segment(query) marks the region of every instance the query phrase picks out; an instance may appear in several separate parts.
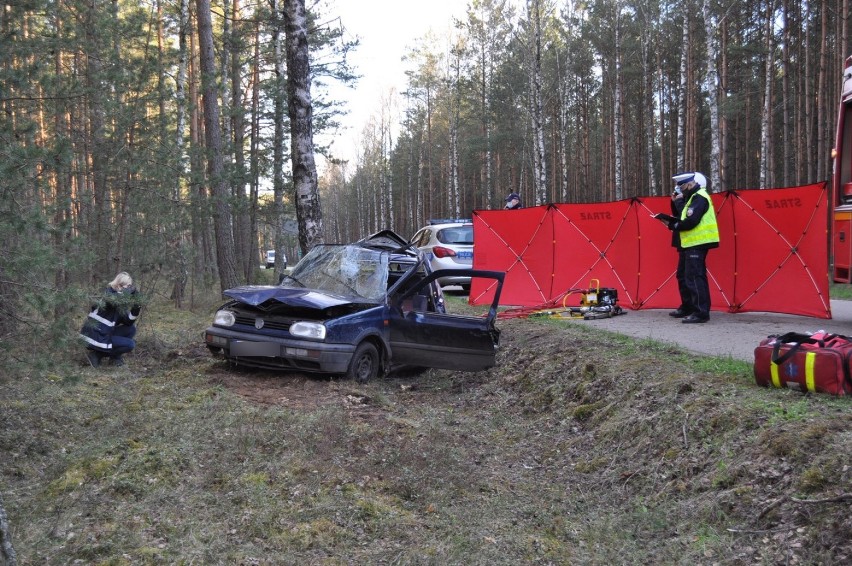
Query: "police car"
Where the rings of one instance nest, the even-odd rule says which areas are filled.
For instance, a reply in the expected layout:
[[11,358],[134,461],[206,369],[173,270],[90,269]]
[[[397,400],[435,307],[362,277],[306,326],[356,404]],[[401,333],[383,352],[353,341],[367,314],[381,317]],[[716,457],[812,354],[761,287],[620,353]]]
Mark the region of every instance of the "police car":
[[[443,269],[472,269],[474,248],[474,242],[473,225],[471,219],[434,219],[426,226],[417,231],[414,236],[410,239],[410,243],[426,255],[434,272]],[[466,291],[470,291],[470,277],[460,276],[440,278],[438,283],[442,286],[459,285]]]

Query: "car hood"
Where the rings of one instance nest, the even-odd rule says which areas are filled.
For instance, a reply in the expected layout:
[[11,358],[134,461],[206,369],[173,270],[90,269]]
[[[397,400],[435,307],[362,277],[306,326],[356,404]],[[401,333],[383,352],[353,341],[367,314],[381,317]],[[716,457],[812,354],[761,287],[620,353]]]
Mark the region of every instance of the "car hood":
[[273,286],[242,286],[226,290],[223,294],[232,299],[255,307],[270,300],[290,306],[324,310],[325,309],[364,301],[355,301],[351,299],[304,288],[296,288]]

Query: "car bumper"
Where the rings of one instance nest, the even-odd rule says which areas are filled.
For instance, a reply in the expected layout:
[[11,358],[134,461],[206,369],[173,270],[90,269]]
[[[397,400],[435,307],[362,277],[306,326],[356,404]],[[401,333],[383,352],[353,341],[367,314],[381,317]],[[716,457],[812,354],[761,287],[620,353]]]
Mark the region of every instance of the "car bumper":
[[346,373],[355,349],[353,344],[330,344],[305,340],[273,338],[215,327],[208,327],[205,332],[205,344],[214,353],[220,352],[227,360],[237,364],[254,367],[335,374]]
[[[431,265],[434,272],[443,269],[472,269],[472,260],[464,260],[460,261],[452,258],[433,258]],[[440,286],[457,285],[469,285],[471,281],[471,277],[458,276],[444,277],[438,279]]]
[[438,281],[442,287],[454,285],[470,285],[471,281],[471,277],[448,277],[444,278],[439,278]]

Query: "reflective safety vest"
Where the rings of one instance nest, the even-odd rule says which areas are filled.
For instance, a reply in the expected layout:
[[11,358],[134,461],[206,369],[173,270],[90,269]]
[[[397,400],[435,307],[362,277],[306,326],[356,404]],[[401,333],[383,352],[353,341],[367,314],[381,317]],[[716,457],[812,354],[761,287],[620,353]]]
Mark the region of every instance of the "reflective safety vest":
[[699,194],[708,201],[708,209],[702,217],[698,224],[693,229],[679,232],[681,248],[689,248],[705,244],[720,243],[719,232],[715,212],[711,198],[705,189],[701,188],[692,195],[684,207],[681,213],[681,220],[685,220],[692,200]]

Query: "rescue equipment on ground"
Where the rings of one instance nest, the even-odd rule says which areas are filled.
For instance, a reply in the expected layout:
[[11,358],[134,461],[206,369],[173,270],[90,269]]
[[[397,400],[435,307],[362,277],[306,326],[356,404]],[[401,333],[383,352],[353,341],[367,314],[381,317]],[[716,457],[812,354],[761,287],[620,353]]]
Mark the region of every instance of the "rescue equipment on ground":
[[616,288],[602,288],[598,279],[591,279],[590,288],[578,291],[581,295],[580,305],[575,307],[565,307],[570,293],[564,296],[562,301],[564,309],[560,315],[561,317],[581,318],[588,320],[607,318],[624,313],[623,309],[617,305],[618,297]]
[[[505,311],[500,315],[504,318],[509,317],[534,317],[567,318],[589,320],[608,318],[627,313],[618,304],[618,294],[616,288],[601,287],[598,279],[591,279],[589,288],[580,288],[570,289],[563,294],[561,301],[553,305],[547,305],[532,309],[524,308]],[[568,306],[569,296],[580,294],[579,306]]]

